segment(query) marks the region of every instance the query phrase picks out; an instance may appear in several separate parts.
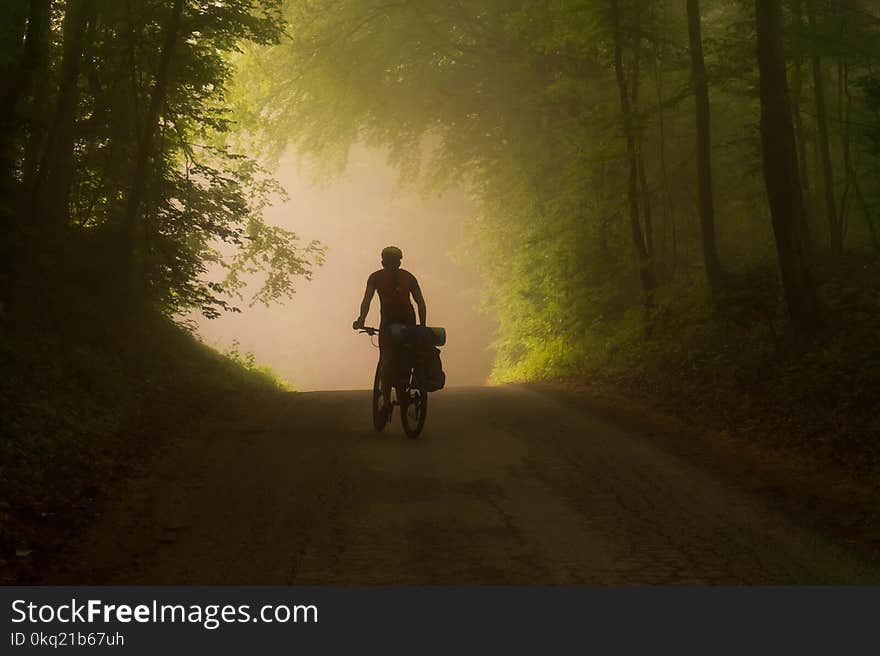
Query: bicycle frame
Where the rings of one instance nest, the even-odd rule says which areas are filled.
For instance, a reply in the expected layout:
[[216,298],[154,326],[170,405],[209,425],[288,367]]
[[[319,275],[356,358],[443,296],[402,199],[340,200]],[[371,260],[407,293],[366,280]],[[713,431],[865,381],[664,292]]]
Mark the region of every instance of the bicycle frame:
[[[394,391],[394,398],[386,400],[391,409],[387,417],[376,418],[376,399],[379,370],[377,366],[377,377],[374,383],[374,425],[377,430],[381,430],[390,418],[395,406],[401,407],[401,418],[403,422],[405,431],[409,437],[417,437],[421,432],[424,422],[427,403],[427,394],[419,384],[416,357],[414,350],[405,346],[395,347],[394,367],[396,371],[392,372],[391,387]],[[358,332],[374,336],[378,334],[379,330],[373,327],[366,326],[358,328]],[[408,419],[405,415],[410,407],[416,407],[418,415],[415,419]],[[416,421],[416,426],[409,425],[408,421]]]

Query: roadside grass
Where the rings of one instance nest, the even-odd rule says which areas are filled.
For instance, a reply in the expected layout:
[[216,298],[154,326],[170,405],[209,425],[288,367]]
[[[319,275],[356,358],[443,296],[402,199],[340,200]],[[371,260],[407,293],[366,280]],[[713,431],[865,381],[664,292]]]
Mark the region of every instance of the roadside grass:
[[224,357],[238,366],[238,370],[245,372],[252,376],[259,376],[263,378],[267,384],[271,385],[280,390],[287,391],[296,391],[290,382],[277,374],[270,366],[257,364],[255,360],[255,355],[251,352],[241,352],[240,342],[235,338],[229,347],[221,351]]

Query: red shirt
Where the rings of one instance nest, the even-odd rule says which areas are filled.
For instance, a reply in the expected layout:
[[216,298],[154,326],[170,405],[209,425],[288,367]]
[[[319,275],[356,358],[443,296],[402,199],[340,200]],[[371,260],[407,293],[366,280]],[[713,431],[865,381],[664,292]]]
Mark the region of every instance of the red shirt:
[[416,277],[404,269],[389,269],[383,268],[371,274],[368,279],[368,284],[372,284],[378,293],[380,301],[381,322],[380,327],[384,327],[392,323],[400,323],[410,325],[416,325],[415,312],[410,300],[412,293],[420,289]]

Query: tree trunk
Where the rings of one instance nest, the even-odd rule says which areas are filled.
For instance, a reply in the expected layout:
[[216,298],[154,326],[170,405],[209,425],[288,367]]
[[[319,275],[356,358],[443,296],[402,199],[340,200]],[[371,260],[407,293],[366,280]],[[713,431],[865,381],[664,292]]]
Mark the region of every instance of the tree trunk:
[[880,252],[880,243],[870,210],[865,199],[858,179],[858,175],[852,160],[851,137],[850,127],[852,108],[852,95],[849,86],[848,64],[844,61],[841,65],[840,83],[846,98],[845,105],[845,113],[841,122],[842,126],[842,137],[845,173],[847,177],[847,183],[852,186],[854,193],[868,230],[874,252]]
[[722,274],[716,245],[715,215],[712,177],[710,111],[707,76],[705,66],[702,43],[699,0],[687,0],[688,26],[692,78],[695,100],[695,110],[697,134],[697,159],[699,207],[703,258],[708,282],[712,293],[720,291]]
[[651,195],[646,176],[642,144],[640,138],[638,149],[638,173],[640,189],[642,200],[642,211],[644,219],[645,247],[649,257],[653,259],[655,255],[653,219],[652,212]]
[[636,145],[626,75],[623,67],[622,40],[620,21],[620,7],[619,0],[611,0],[611,14],[615,72],[619,92],[621,109],[621,121],[626,142],[627,158],[629,170],[628,197],[632,239],[636,252],[641,284],[645,299],[646,311],[653,305],[653,296],[656,285],[651,260],[647,250],[640,222],[638,182],[638,167]]
[[[803,34],[802,18],[803,14],[801,0],[792,0],[792,11],[794,24],[792,29],[793,53],[794,60],[792,68],[792,92],[793,116],[796,146],[798,155],[799,176],[804,194],[809,198],[810,192],[809,170],[807,164],[807,140],[804,132],[801,108],[803,83],[803,46],[802,42]],[[810,213],[807,209],[801,229],[801,235],[807,256],[812,258],[813,252],[813,246],[810,225]]]
[[804,133],[801,106],[803,83],[802,0],[792,0],[793,27],[792,32],[793,61],[792,70],[792,99],[794,127],[798,152],[799,173],[803,189],[806,193],[809,187],[806,151],[806,139]]
[[758,58],[760,78],[761,130],[763,169],[781,275],[788,311],[795,336],[800,340],[807,340],[816,334],[822,325],[819,305],[799,230],[805,213],[798,169],[791,110],[787,91],[786,70],[781,37],[781,11],[780,0],[755,0]]
[[0,109],[3,113],[10,108],[5,103],[14,91],[15,81],[21,67],[22,44],[28,21],[29,5],[27,0],[5,0],[0,6],[0,82],[2,82],[2,97],[4,104]]
[[48,114],[46,109],[49,81],[49,68],[50,12],[51,0],[31,0],[27,40],[25,49],[29,80],[28,85],[34,96],[30,108],[28,135],[24,150],[22,169],[22,178],[24,189],[32,191],[38,170],[39,161],[48,130]]
[[820,59],[816,42],[817,36],[815,5],[815,0],[807,0],[807,9],[811,38],[813,42],[811,48],[811,60],[817,123],[817,144],[821,162],[826,214],[830,233],[830,243],[832,251],[837,254],[841,253],[843,249],[843,242],[841,226],[836,210],[833,171],[831,162],[827,121],[827,114],[823,79]]
[[167,90],[170,64],[174,47],[178,37],[184,0],[175,0],[165,31],[165,36],[148,111],[145,117],[143,131],[139,139],[131,190],[124,214],[124,222],[129,281],[135,284],[137,276],[137,259],[139,223],[138,219],[145,194],[149,163],[152,152],[154,136],[157,129],[160,112]]
[[14,185],[15,145],[18,123],[18,102],[26,85],[25,74],[28,37],[23,53],[21,45],[29,24],[27,0],[7,0],[0,8],[0,90],[0,168],[0,192],[5,201]]
[[70,0],[66,8],[63,25],[63,47],[58,98],[54,118],[36,178],[32,195],[32,205],[39,221],[58,227],[67,225],[69,218],[69,200],[73,171],[73,156],[75,137],[76,112],[79,95],[79,66],[84,44],[84,36],[93,11],[93,3],[89,0]]
[[636,146],[638,183],[641,197],[641,208],[644,219],[644,235],[646,252],[652,259],[654,255],[654,244],[650,193],[646,173],[644,158],[643,130],[639,92],[640,88],[642,31],[641,15],[642,11],[641,0],[637,0],[635,4],[635,13],[633,35],[633,64],[631,85],[632,89],[632,107],[631,112],[633,119]]
[[[665,47],[666,41],[660,34],[657,38],[657,45],[655,61],[655,71],[658,118],[659,156],[661,182],[663,193],[663,217],[664,221],[662,250],[664,254],[668,253],[671,261],[669,268],[670,276],[674,276],[677,263],[677,248],[676,239],[675,208],[670,186],[666,156],[667,134],[664,107],[663,66],[665,59]],[[661,32],[665,30],[668,23],[667,16],[667,1],[662,0],[662,25]],[[670,247],[666,248],[667,230],[669,234]]]

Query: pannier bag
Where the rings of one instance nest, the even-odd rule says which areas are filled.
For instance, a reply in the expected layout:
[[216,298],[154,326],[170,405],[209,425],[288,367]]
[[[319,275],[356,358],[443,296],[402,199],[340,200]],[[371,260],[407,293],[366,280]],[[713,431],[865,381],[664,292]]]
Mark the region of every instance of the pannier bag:
[[442,389],[445,385],[446,376],[442,368],[442,365],[439,348],[434,347],[419,354],[419,366],[421,370],[419,376],[425,387],[428,392],[434,392]]
[[438,346],[446,345],[446,333],[445,328],[439,327],[409,326],[401,324],[392,324],[390,328],[392,340],[395,344],[412,348],[415,355],[420,379],[428,392],[441,390],[445,385],[445,374],[443,370]]

